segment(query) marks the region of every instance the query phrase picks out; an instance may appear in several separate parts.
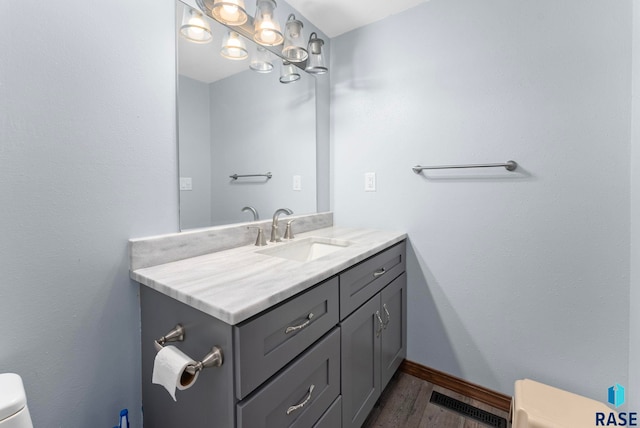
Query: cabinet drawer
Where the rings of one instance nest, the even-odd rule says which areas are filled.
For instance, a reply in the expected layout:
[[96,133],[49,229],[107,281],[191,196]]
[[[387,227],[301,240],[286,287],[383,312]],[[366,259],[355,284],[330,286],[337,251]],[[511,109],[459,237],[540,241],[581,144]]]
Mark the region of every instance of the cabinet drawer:
[[342,320],[372,297],[399,275],[405,271],[405,265],[406,245],[404,241],[364,261],[340,274],[340,319]]
[[338,278],[334,277],[318,286],[297,296],[281,305],[244,323],[234,327],[234,342],[236,393],[237,399],[242,399],[326,333],[338,323]]
[[331,406],[318,421],[313,426],[313,428],[336,428],[341,426],[342,416],[342,409],[341,396],[339,396],[334,402]]
[[303,354],[278,375],[248,398],[237,405],[237,426],[243,428],[258,428],[289,427],[306,428],[311,426],[320,418],[340,394],[340,329],[337,328]]

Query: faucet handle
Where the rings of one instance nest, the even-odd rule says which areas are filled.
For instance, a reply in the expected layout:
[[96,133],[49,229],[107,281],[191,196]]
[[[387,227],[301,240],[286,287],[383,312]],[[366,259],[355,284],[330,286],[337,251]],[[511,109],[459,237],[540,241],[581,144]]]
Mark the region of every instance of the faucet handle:
[[265,246],[268,244],[267,243],[264,236],[264,232],[262,228],[263,227],[255,226],[248,226],[247,229],[252,229],[254,228],[258,230],[258,233],[256,239],[255,246]]
[[292,224],[295,220],[296,219],[287,221],[287,223],[285,233],[283,237],[283,239],[287,239],[289,240],[294,239],[294,235],[292,229]]

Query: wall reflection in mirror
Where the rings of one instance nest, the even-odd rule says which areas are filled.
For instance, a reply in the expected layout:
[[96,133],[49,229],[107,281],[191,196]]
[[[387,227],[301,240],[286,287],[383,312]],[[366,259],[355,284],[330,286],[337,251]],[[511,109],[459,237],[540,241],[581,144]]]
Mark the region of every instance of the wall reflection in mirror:
[[[222,25],[189,5],[177,1],[178,109],[178,133],[180,188],[180,226],[182,230],[226,224],[253,221],[257,211],[262,219],[269,219],[277,208],[288,207],[296,214],[316,213],[316,133],[315,78],[303,70],[307,62],[293,66],[280,58],[242,34]],[[243,20],[239,9],[221,8],[218,12],[227,19]],[[286,37],[300,36],[299,20],[289,17],[291,32],[284,25]],[[256,11],[242,7],[249,17],[243,28],[247,28]],[[304,46],[298,40],[294,47]],[[298,49],[294,55],[303,56]]]

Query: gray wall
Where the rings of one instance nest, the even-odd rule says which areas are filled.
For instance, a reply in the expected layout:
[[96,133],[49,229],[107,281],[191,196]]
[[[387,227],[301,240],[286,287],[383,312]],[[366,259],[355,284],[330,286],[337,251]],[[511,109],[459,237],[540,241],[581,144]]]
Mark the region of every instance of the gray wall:
[[633,9],[633,61],[632,136],[631,159],[631,280],[630,307],[630,325],[629,386],[634,386],[629,396],[628,408],[634,410],[640,409],[640,298],[640,6],[639,2],[634,2]]
[[[298,214],[316,212],[316,124],[315,78],[305,73],[296,83],[283,84],[278,81],[280,70],[278,62],[274,60],[274,70],[268,74],[260,74],[249,70],[210,84],[212,192],[211,224],[225,224],[251,220],[250,214],[240,212],[241,208],[248,205],[255,206],[263,219],[269,218],[277,208],[288,207]],[[228,177],[233,174],[260,174],[272,171],[272,179],[254,178],[245,178],[234,181]],[[292,191],[292,175],[300,175],[302,180],[302,191]]]
[[[511,395],[515,379],[529,377],[604,401],[610,384],[628,380],[629,320],[630,171],[631,1],[611,1],[433,0],[406,12],[333,39],[332,47],[332,137],[334,169],[334,207],[336,224],[401,229],[409,232],[409,359]],[[500,162],[513,158],[522,165],[516,174],[500,170],[443,171],[417,177],[411,170],[412,165]],[[364,172],[377,172],[378,192],[363,192]]]
[[187,77],[180,75],[178,79],[178,104],[179,124],[178,128],[180,148],[179,160],[180,164],[179,170],[181,177],[190,177],[192,181],[192,191],[180,191],[180,224],[182,229],[211,226],[211,137],[209,85]]
[[140,427],[140,325],[138,288],[128,277],[127,239],[178,230],[175,138],[174,1],[136,1],[116,0],[90,6],[76,1],[48,2],[37,5],[37,11],[25,13],[25,3],[17,0],[0,1],[0,221],[0,324],[3,328],[0,349],[0,372],[17,372],[23,376],[35,427],[111,427],[117,424],[120,408],[130,408],[133,426]]

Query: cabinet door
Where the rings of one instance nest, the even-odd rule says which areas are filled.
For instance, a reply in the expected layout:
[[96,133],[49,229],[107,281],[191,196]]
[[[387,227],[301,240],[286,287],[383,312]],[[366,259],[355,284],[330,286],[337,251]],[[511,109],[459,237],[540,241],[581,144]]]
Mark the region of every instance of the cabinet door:
[[376,295],[341,323],[342,377],[341,381],[343,408],[342,428],[357,427],[361,426],[372,409],[380,394],[380,335],[382,326],[378,319],[380,306],[380,296]]
[[381,389],[383,390],[406,356],[406,277],[406,273],[405,272],[380,292],[381,300],[381,315],[384,327],[381,338]]

